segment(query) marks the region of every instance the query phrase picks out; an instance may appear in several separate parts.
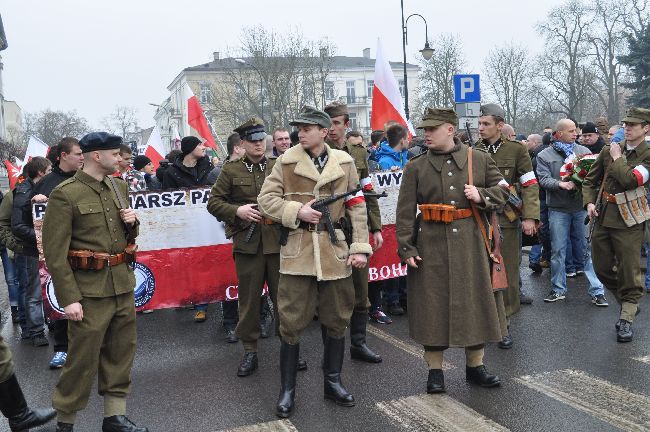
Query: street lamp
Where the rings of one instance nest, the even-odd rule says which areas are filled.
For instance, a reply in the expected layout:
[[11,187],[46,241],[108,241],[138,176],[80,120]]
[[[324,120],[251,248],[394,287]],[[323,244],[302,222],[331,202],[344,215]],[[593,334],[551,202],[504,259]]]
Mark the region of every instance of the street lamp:
[[264,102],[263,83],[264,79],[262,74],[257,67],[240,58],[236,58],[233,60],[239,63],[247,65],[256,71],[260,77],[260,87],[261,109],[261,116],[263,121],[265,121],[264,116]]
[[408,36],[407,31],[408,20],[414,16],[420,17],[425,22],[425,45],[423,49],[419,51],[425,60],[430,60],[434,52],[434,49],[430,47],[428,40],[428,26],[425,18],[419,14],[411,14],[405,20],[404,15],[404,9],[403,0],[401,0],[401,6],[402,27],[403,43],[403,63],[404,85],[405,114],[408,121],[409,117],[408,91],[407,76],[406,48]]

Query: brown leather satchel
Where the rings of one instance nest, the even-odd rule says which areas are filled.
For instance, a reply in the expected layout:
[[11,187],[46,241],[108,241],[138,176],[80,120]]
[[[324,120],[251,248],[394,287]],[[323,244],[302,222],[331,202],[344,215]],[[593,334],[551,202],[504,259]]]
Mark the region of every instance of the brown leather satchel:
[[[498,291],[507,289],[508,285],[506,269],[503,258],[501,254],[501,230],[496,213],[492,211],[490,216],[491,230],[490,238],[493,239],[493,248],[490,247],[490,241],[483,221],[474,202],[470,200],[472,212],[483,237],[486,249],[490,259],[491,269],[491,282],[493,291]],[[471,146],[468,150],[468,173],[469,179],[468,184],[473,186],[473,175],[472,152]]]

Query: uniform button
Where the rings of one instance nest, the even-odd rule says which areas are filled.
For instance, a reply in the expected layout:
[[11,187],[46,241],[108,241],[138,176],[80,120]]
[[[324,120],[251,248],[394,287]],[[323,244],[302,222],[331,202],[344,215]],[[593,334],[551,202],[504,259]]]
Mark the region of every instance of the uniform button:
[[453,228],[452,231],[453,233],[457,233],[458,231],[458,229],[457,228]]
[[108,208],[106,208],[106,211],[108,212],[111,210]]
[[109,218],[109,221],[111,222],[114,220],[111,218]]
[[451,201],[450,202],[451,205],[455,205],[457,203],[453,200]]
[[117,239],[115,239],[114,242],[117,242]]
[[451,176],[454,174],[452,172],[448,172],[448,176],[452,177]]
[[107,201],[107,198],[105,196],[104,200]]
[[451,159],[447,160],[447,162],[446,160],[447,164],[451,164],[452,163]]
[[490,197],[488,196],[485,198],[488,202],[490,199]]
[[455,188],[452,184],[449,188],[450,190],[454,190]]

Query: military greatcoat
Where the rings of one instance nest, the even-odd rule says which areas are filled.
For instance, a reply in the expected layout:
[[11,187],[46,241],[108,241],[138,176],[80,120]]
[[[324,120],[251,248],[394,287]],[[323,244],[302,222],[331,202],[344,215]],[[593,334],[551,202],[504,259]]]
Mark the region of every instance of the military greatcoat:
[[[398,253],[402,261],[415,256],[423,258],[418,268],[408,268],[408,309],[410,336],[424,346],[465,347],[501,340],[502,334],[498,314],[498,304],[492,291],[488,255],[483,238],[474,217],[459,219],[450,223],[422,221],[421,214],[416,218],[417,204],[448,204],[460,209],[470,209],[470,204],[464,193],[464,185],[468,183],[468,148],[458,143],[454,151],[447,154],[436,154],[430,150],[411,160],[405,167],[397,205],[396,232],[398,244]],[[498,183],[503,179],[493,160],[485,152],[474,150],[473,155],[473,178],[484,203],[476,205],[481,212],[495,210],[505,203],[505,193]]]

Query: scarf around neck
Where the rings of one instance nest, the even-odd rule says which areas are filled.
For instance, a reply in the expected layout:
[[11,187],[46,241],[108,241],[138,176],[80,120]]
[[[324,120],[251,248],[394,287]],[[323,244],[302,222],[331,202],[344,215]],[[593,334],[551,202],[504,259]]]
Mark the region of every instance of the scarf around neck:
[[557,151],[564,155],[565,158],[567,158],[574,154],[575,143],[566,143],[559,141],[553,141],[551,145]]

